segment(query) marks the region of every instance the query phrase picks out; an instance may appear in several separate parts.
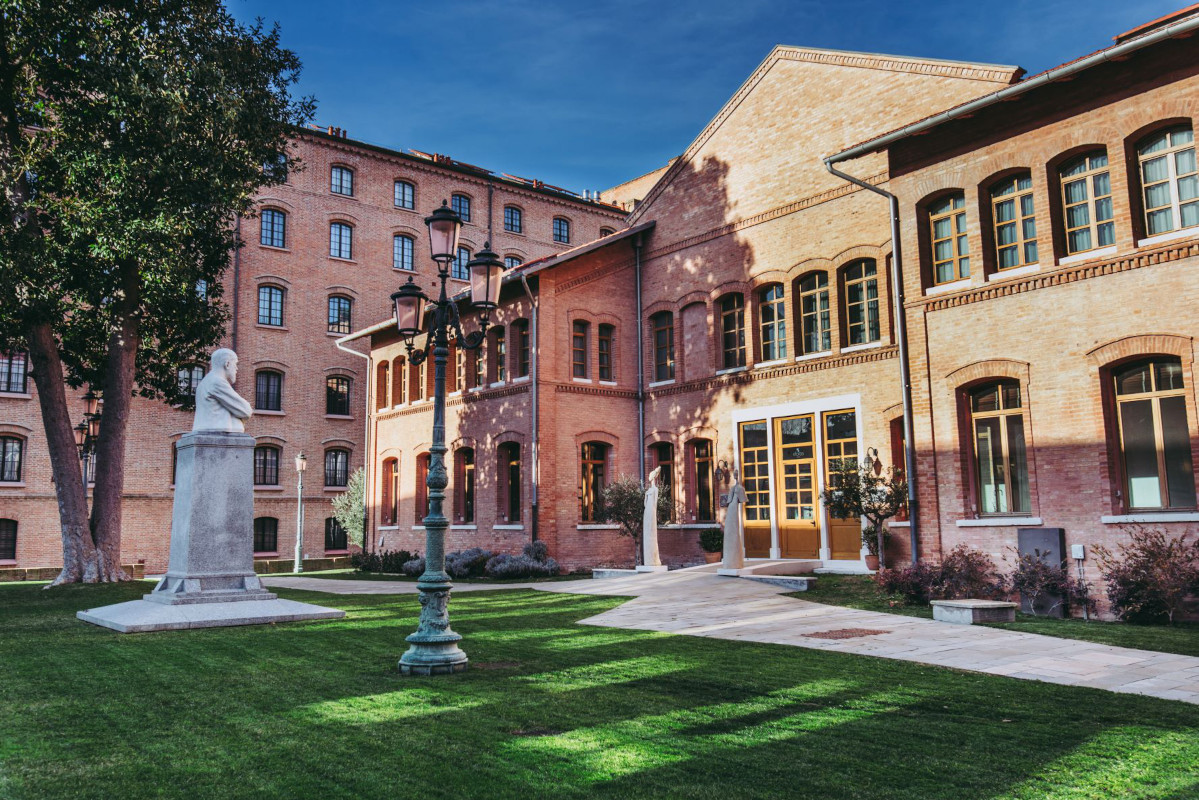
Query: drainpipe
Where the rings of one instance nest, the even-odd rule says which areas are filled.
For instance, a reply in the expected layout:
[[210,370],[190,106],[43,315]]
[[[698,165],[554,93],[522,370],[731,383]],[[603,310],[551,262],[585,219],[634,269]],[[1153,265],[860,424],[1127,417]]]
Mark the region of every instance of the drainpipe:
[[643,329],[641,263],[642,236],[639,232],[633,239],[635,258],[635,276],[636,292],[635,297],[637,316],[637,362],[638,366],[637,389],[638,419],[638,435],[637,446],[640,484],[644,486],[646,477],[645,450],[644,444],[645,436],[644,347]]
[[526,275],[520,274],[520,280],[531,305],[531,338],[532,342],[531,353],[531,450],[531,541],[538,541],[539,520],[538,516],[539,460],[539,356],[538,337],[539,305],[529,286]]
[[834,157],[825,158],[824,164],[830,173],[858,186],[887,198],[889,202],[892,252],[891,279],[895,295],[895,315],[901,375],[905,445],[905,473],[908,483],[908,500],[912,564],[918,563],[918,522],[917,477],[914,453],[912,398],[905,306],[905,295],[902,274],[899,209],[897,197],[889,192],[838,170],[834,165]]
[[234,248],[233,263],[232,320],[231,347],[236,353],[238,340],[238,320],[239,298],[240,268],[240,252],[242,217],[238,214],[236,224],[236,232],[239,246]]
[[365,402],[364,443],[364,500],[363,523],[364,538],[363,547],[365,552],[367,541],[367,533],[369,529],[369,504],[368,500],[371,496],[372,461],[371,456],[371,417],[372,393],[374,384],[373,365],[373,360],[371,356],[357,351],[344,346],[343,339],[339,338],[334,341],[335,345],[339,350],[356,356],[365,359],[367,363],[365,382],[367,389],[363,394]]

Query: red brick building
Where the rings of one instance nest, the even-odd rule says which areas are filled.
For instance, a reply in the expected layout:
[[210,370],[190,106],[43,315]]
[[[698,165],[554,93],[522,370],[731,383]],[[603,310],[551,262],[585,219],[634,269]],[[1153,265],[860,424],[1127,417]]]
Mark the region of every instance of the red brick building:
[[[343,533],[329,523],[332,497],[342,491],[349,473],[364,463],[365,405],[368,372],[362,355],[337,348],[335,342],[363,320],[375,320],[387,313],[390,293],[411,274],[419,276],[429,268],[421,255],[427,248],[423,217],[447,199],[465,214],[461,264],[486,242],[513,266],[625,226],[623,209],[530,179],[495,173],[438,155],[396,151],[351,140],[338,130],[305,130],[296,137],[294,154],[303,168],[290,170],[287,182],[262,192],[259,217],[240,221],[243,246],[225,280],[225,297],[233,313],[225,344],[239,352],[238,389],[257,409],[246,430],[256,438],[255,536],[257,556],[290,558],[294,551],[297,501],[294,457],[302,451],[309,458],[305,484],[305,554],[314,557],[347,552]],[[23,356],[0,358],[0,438],[5,466],[0,478],[0,567],[52,567],[61,564],[61,536],[42,423]],[[166,568],[172,502],[173,442],[191,427],[192,414],[140,398],[134,402],[126,467],[123,561],[144,560],[150,571]],[[73,415],[83,418],[81,401]]]
[[[745,519],[747,555],[808,560],[833,569],[862,568],[858,521],[829,519],[818,497],[839,461],[876,453],[881,463],[903,466],[904,416],[889,209],[882,197],[830,174],[821,160],[838,153],[840,168],[897,196],[910,368],[920,553],[932,557],[962,541],[1002,558],[1015,543],[1017,527],[1064,527],[1068,544],[1114,543],[1136,522],[1179,531],[1199,528],[1193,468],[1197,436],[1192,341],[1199,324],[1187,269],[1199,258],[1199,223],[1192,133],[1197,103],[1193,10],[1119,37],[1112,49],[1029,79],[1009,67],[778,47],[649,191],[636,180],[624,192],[639,201],[622,233],[528,264],[509,275],[488,347],[455,361],[448,411],[450,549],[476,545],[512,551],[535,536],[568,568],[633,563],[632,543],[592,518],[593,498],[605,481],[661,466],[678,515],[660,534],[667,562],[696,561],[697,529],[719,524],[730,469],[741,469],[749,496]],[[379,547],[422,549],[423,482],[431,420],[428,376],[413,375],[389,322],[359,332],[371,338],[374,401],[370,452],[372,541]],[[909,523],[898,522],[890,553],[906,558]]]

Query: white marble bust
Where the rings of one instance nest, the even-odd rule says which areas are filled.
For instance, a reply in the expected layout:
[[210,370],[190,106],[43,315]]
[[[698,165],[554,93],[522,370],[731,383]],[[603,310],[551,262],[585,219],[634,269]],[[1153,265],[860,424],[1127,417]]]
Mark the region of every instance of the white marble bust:
[[237,374],[238,358],[235,352],[226,348],[221,348],[212,353],[210,370],[197,387],[195,399],[196,409],[192,431],[215,431],[241,433],[245,431],[244,422],[252,416],[251,405],[233,389]]

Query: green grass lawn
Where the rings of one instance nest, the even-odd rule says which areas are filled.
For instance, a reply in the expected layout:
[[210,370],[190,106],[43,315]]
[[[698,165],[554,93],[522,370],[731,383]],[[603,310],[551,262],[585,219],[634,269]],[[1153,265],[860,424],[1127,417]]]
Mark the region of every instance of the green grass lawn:
[[[1199,623],[1180,623],[1173,626],[1161,625],[1134,625],[1115,622],[1087,621],[1079,619],[1049,619],[1017,614],[1017,622],[991,626],[1020,631],[1090,641],[1118,646],[1194,656],[1199,656]],[[932,618],[931,606],[891,606],[879,596],[871,579],[867,576],[845,575],[820,575],[809,590],[788,595],[804,600],[854,608]]]
[[920,800],[994,798],[1193,798],[1199,796],[1199,706],[798,648],[582,626],[576,622],[622,601],[521,590],[463,594],[453,599],[454,627],[464,634],[473,669],[461,675],[403,679],[395,669],[418,610],[413,596],[343,596],[283,591],[284,596],[339,606],[349,612],[346,620],[124,636],[74,620],[75,610],[139,597],[147,587],[137,584],[99,587],[0,586],[0,798],[580,798],[911,798]]
[[[341,569],[337,570],[327,570],[299,573],[285,573],[265,575],[260,577],[306,577],[345,580],[395,581],[416,583],[417,578],[401,574],[361,572],[353,569]],[[537,578],[486,578],[454,579],[453,583],[486,583],[493,584],[580,580],[592,578],[590,574],[571,574]]]

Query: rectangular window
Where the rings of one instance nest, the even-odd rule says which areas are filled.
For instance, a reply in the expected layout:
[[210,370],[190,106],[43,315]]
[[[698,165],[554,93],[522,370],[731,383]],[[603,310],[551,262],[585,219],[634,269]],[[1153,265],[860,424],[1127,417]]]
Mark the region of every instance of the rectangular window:
[[707,440],[695,440],[691,446],[694,493],[694,519],[698,522],[712,522],[716,520],[715,503],[715,495],[713,487],[713,476],[714,460],[711,441]]
[[351,332],[351,316],[352,302],[349,298],[337,296],[328,298],[328,329],[329,333],[347,334]]
[[506,361],[507,355],[505,331],[501,326],[495,330],[494,337],[495,380],[498,382],[504,382],[507,376],[506,371]]
[[416,485],[415,490],[416,501],[414,505],[415,509],[415,522],[419,525],[423,524],[429,513],[428,488],[427,484],[430,459],[430,453],[423,453],[417,456]]
[[348,538],[346,530],[335,517],[330,517],[325,519],[325,543],[324,547],[325,551],[335,551],[348,549]]
[[475,388],[484,388],[486,380],[485,375],[485,369],[486,365],[484,356],[482,350],[471,351],[473,356],[474,374],[473,376]]
[[282,317],[283,291],[280,287],[268,286],[260,286],[258,294],[258,325],[282,326],[283,322]]
[[746,366],[744,299],[742,294],[738,293],[723,297],[720,302],[720,320],[722,343],[722,369],[730,369]]
[[741,460],[742,482],[746,495],[746,499],[743,509],[746,523],[753,524],[769,523],[771,516],[771,500],[769,484],[769,456],[767,423],[762,421],[741,424]]
[[569,220],[562,218],[553,218],[553,240],[558,243],[570,243],[570,224]]
[[1120,369],[1114,376],[1121,451],[1125,476],[1127,509],[1193,508],[1197,504],[1191,454],[1183,372],[1179,359],[1160,358],[1136,363]]
[[605,477],[609,445],[599,442],[587,442],[581,446],[581,464],[580,519],[584,522],[597,522],[602,518],[602,493],[606,484]]
[[25,353],[16,353],[4,354],[0,353],[0,392],[22,394],[27,393],[27,357]]
[[1199,170],[1197,166],[1193,132],[1188,124],[1155,134],[1140,144],[1138,150],[1145,211],[1147,235],[1154,235],[1199,225]]
[[451,197],[451,209],[460,216],[463,223],[469,223],[471,220],[471,199],[464,195],[454,193]]
[[459,524],[473,524],[475,520],[475,473],[474,452],[473,448],[461,448],[455,454],[455,519]]
[[848,342],[850,346],[880,341],[879,295],[876,263],[871,260],[862,260],[847,268],[844,275],[845,285]]
[[523,213],[521,209],[513,206],[506,206],[504,209],[504,227],[505,231],[513,233],[523,233]]
[[613,343],[615,326],[609,324],[600,324],[598,330],[598,359],[599,381],[613,381]]
[[16,560],[17,531],[17,521],[10,519],[0,519],[0,560]]
[[786,315],[783,285],[777,284],[766,289],[761,293],[760,314],[761,348],[763,361],[771,361],[786,358],[787,354],[786,339]]
[[669,312],[659,312],[651,317],[651,323],[653,350],[654,382],[660,382],[673,380],[675,376],[673,315]]
[[254,485],[270,486],[278,485],[279,450],[273,447],[261,446],[254,449]]
[[500,466],[500,481],[501,519],[506,522],[513,523],[521,521],[521,491],[520,448],[519,444],[510,442],[500,446],[499,454]]
[[1003,181],[992,189],[992,212],[996,253],[996,267],[1000,270],[1036,264],[1038,260],[1038,249],[1031,176],[1019,176]]
[[18,482],[22,481],[23,440],[15,437],[0,437],[0,482]]
[[397,235],[393,237],[393,268],[406,271],[414,271],[414,242],[413,238],[405,235]]
[[959,193],[947,197],[935,203],[928,209],[933,259],[933,279],[935,284],[947,283],[966,278],[970,276],[970,264],[967,231],[967,223],[964,194]]
[[983,515],[1027,514],[1030,509],[1029,481],[1025,443],[1021,395],[1019,383],[1005,381],[975,389],[970,394],[978,487],[978,512]]
[[455,258],[451,263],[451,267],[450,274],[452,278],[463,280],[469,280],[468,264],[471,259],[471,254],[469,249],[464,247],[459,247]]
[[[831,313],[827,273],[814,273],[800,282],[800,306],[803,350],[805,354],[831,351]],[[781,302],[777,305],[781,308]]]
[[1067,250],[1069,254],[1084,252],[1114,244],[1114,228],[1111,183],[1106,152],[1094,151],[1067,163],[1060,171],[1065,222]]
[[576,320],[572,326],[572,377],[579,378],[588,378],[587,356],[588,322]]
[[413,210],[415,206],[415,193],[413,184],[405,181],[396,181],[394,185],[394,206],[397,208]]
[[343,487],[347,486],[349,473],[348,464],[349,451],[340,449],[327,450],[325,456],[325,466],[324,485],[330,487]]
[[281,392],[282,374],[277,372],[264,370],[256,373],[255,398],[255,408],[258,410],[281,411]]
[[276,553],[278,549],[278,519],[271,517],[260,517],[254,519],[253,525],[254,531],[254,553]]
[[331,376],[326,379],[326,415],[350,416],[350,393],[351,383],[349,378],[342,376]]
[[273,209],[266,209],[261,212],[260,223],[260,243],[264,245],[281,248],[285,246],[286,215],[281,211]]
[[529,323],[524,320],[519,320],[515,325],[517,333],[517,377],[527,377],[530,373],[530,360],[531,354],[530,331]]
[[353,196],[353,182],[354,174],[352,170],[348,168],[334,165],[331,169],[331,192],[342,195],[349,196]]
[[330,228],[330,248],[329,253],[331,257],[346,259],[352,259],[352,240],[353,230],[350,225],[343,223],[331,223]]

